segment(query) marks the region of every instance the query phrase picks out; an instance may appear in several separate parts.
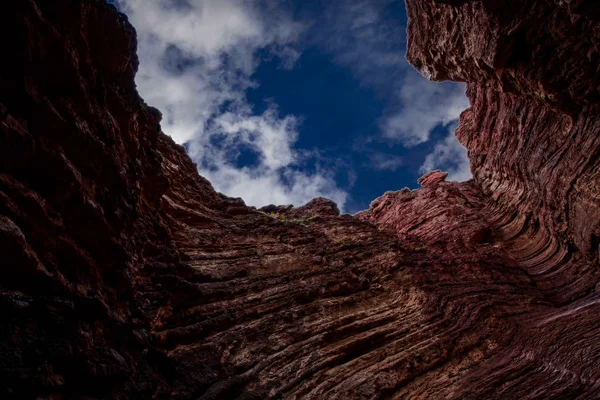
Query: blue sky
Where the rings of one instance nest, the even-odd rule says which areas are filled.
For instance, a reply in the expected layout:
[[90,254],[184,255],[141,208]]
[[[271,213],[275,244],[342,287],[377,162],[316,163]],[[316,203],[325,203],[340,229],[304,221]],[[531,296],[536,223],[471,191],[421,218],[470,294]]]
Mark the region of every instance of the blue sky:
[[250,205],[259,206],[271,203],[300,205],[317,196],[333,198],[346,213],[367,208],[370,202],[387,190],[417,187],[416,179],[429,169],[440,168],[450,172],[450,179],[463,180],[470,177],[466,152],[451,134],[458,116],[468,105],[462,84],[427,82],[404,61],[406,18],[403,0],[292,1],[204,0],[117,0],[118,8],[127,15],[138,32],[140,67],[136,80],[140,92],[147,102],[163,111],[162,129],[186,148],[202,174],[212,182],[216,189],[230,196],[241,197]]

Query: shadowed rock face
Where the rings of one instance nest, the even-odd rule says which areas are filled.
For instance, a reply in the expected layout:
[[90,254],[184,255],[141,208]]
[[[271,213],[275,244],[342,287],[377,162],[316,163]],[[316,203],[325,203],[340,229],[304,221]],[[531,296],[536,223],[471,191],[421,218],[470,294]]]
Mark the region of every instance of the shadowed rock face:
[[209,182],[200,176],[183,149],[160,131],[160,113],[140,100],[133,81],[137,65],[135,33],[124,17],[102,0],[24,0],[0,5],[0,22],[11,34],[0,39],[0,50],[6,57],[0,65],[0,306],[0,388],[3,398],[151,398],[254,399],[277,398],[335,399],[362,398],[493,399],[600,398],[600,296],[597,292],[600,236],[599,6],[593,1],[407,0],[409,27],[408,60],[430,78],[467,81],[472,107],[462,114],[457,136],[469,150],[474,179],[465,183],[445,182],[446,174],[434,171],[419,181],[423,188],[386,193],[357,216],[341,215],[333,202],[318,198],[301,207],[269,206],[257,210],[215,192]]

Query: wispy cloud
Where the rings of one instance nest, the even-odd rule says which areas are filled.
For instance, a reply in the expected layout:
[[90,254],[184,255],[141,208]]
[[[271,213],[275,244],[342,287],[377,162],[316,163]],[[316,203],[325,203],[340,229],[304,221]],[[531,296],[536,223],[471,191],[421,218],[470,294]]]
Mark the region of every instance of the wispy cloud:
[[453,132],[456,128],[458,124],[454,123],[448,127],[448,134],[443,140],[436,144],[432,152],[426,158],[420,169],[420,173],[426,173],[435,169],[440,169],[449,173],[448,180],[459,181],[465,181],[472,178],[468,156],[466,148],[459,143]]
[[[292,69],[305,46],[318,46],[329,52],[337,64],[350,68],[361,83],[374,89],[385,100],[386,108],[378,123],[379,132],[373,132],[379,142],[383,140],[409,147],[428,141],[432,130],[441,125],[448,126],[467,105],[463,86],[450,83],[432,84],[413,71],[404,58],[404,26],[388,17],[389,7],[403,6],[401,0],[355,0],[348,2],[323,2],[325,8],[302,22],[286,8],[287,2],[235,0],[116,0],[117,6],[126,13],[138,32],[140,67],[136,82],[144,99],[163,112],[162,129],[179,143],[187,143],[188,152],[198,165],[199,172],[211,180],[216,189],[231,196],[241,197],[249,204],[259,206],[270,203],[299,205],[317,196],[331,197],[342,209],[349,195],[336,184],[336,171],[348,170],[348,186],[352,186],[355,175],[351,168],[342,168],[313,151],[296,148],[301,116],[280,115],[275,104],[262,113],[255,113],[246,97],[247,90],[260,85],[251,78],[262,60],[278,59],[281,68]],[[455,163],[460,166],[465,157],[450,142],[443,141],[421,166]],[[395,171],[402,167],[402,157],[367,150],[363,157],[369,168],[384,171]],[[253,162],[239,162],[249,155]]]
[[[347,195],[337,187],[330,170],[317,168],[310,173],[298,168],[304,160],[294,147],[298,134],[296,117],[292,115],[280,117],[274,107],[259,115],[255,115],[246,98],[246,91],[260,83],[252,81],[251,77],[260,61],[256,52],[263,50],[280,59],[282,68],[291,68],[301,53],[294,47],[306,26],[296,20],[277,2],[256,2],[239,0],[117,0],[118,7],[127,14],[138,33],[140,68],[136,81],[141,94],[147,102],[163,111],[162,129],[179,143],[188,143],[191,157],[198,163],[200,173],[211,180],[216,189],[231,196],[242,197],[247,203],[258,206],[272,203],[301,204],[317,196],[331,197],[342,209]],[[238,166],[239,146],[246,146],[254,151],[259,162],[242,168]]]
[[349,2],[329,2],[324,12],[313,26],[312,37],[314,43],[325,48],[333,55],[336,62],[352,69],[357,78],[365,84],[374,87],[383,92],[387,91],[396,84],[398,73],[409,67],[404,57],[405,49],[405,28],[395,19],[386,21],[386,9],[390,4],[399,2],[392,0],[356,0]]
[[[300,167],[310,153],[296,151],[292,148],[298,136],[297,118],[293,116],[278,117],[277,108],[273,106],[260,115],[252,115],[249,109],[231,111],[221,114],[212,121],[205,134],[190,143],[187,151],[199,164],[199,168],[203,175],[213,182],[220,182],[219,190],[231,195],[242,197],[247,203],[256,205],[275,204],[302,204],[315,197],[322,196],[332,199],[339,205],[345,205],[347,193],[337,188],[332,171],[317,162],[316,172],[310,174]],[[253,165],[240,168],[235,164],[238,154],[231,153],[237,149],[250,149],[257,160]]]
[[392,111],[383,117],[380,123],[383,136],[389,139],[398,141],[408,148],[428,141],[433,130],[440,125],[446,127],[457,120],[462,112],[470,105],[466,97],[464,84],[451,83],[447,82],[443,83],[429,82],[419,75],[416,71],[410,70],[406,74],[398,91],[397,100],[400,106],[397,112]]
[[403,165],[403,158],[396,155],[378,152],[374,152],[368,155],[368,166],[376,170],[383,171],[395,171]]
[[[453,83],[436,83],[430,82],[415,71],[404,58],[405,48],[405,27],[398,23],[397,19],[388,19],[389,7],[403,7],[402,0],[359,0],[350,4],[339,2],[331,3],[316,34],[321,44],[334,55],[337,62],[351,68],[361,82],[376,89],[387,101],[387,108],[379,121],[380,135],[383,139],[410,147],[429,141],[433,130],[439,126],[447,127],[458,119],[461,112],[469,106],[465,93],[465,84]],[[454,151],[451,156],[459,154]]]

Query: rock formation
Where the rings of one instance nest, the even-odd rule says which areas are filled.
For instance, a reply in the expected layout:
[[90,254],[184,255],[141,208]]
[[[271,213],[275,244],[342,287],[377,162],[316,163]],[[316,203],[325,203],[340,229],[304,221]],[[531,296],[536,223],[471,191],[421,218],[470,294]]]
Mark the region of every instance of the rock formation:
[[341,215],[333,202],[318,198],[301,207],[271,206],[258,210],[215,192],[180,147],[160,131],[160,112],[144,104],[133,85],[137,65],[135,32],[125,18],[103,0],[24,0],[0,4],[0,22],[9,34],[0,39],[0,49],[5,58],[0,65],[0,285],[0,392],[3,398],[346,399],[528,399],[600,397],[600,296],[597,292],[600,243],[600,8],[594,0],[408,0],[408,60],[430,79],[467,81],[471,107],[463,113],[456,134],[469,151],[474,178],[465,183],[445,182],[446,174],[436,171],[421,179],[422,189],[386,193],[357,216]]

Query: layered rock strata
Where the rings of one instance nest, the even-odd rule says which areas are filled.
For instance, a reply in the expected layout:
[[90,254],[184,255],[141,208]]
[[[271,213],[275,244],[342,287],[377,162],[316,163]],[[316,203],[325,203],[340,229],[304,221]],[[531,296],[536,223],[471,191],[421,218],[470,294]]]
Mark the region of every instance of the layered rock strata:
[[137,68],[135,33],[124,16],[102,0],[23,1],[0,5],[0,21],[12,34],[0,40],[1,54],[10,55],[0,66],[0,307],[4,318],[0,333],[0,389],[4,398],[141,398],[254,399],[443,398],[447,399],[600,398],[598,264],[600,237],[599,6],[592,1],[406,0],[409,19],[408,60],[430,78],[466,81],[471,107],[463,114],[456,134],[469,151],[474,178],[467,183],[445,182],[446,174],[434,171],[420,180],[422,189],[386,193],[357,216],[341,215],[333,202],[318,198],[301,207],[271,206],[258,210],[215,192],[181,148],[160,131],[160,112],[144,104],[135,90],[134,75]]

